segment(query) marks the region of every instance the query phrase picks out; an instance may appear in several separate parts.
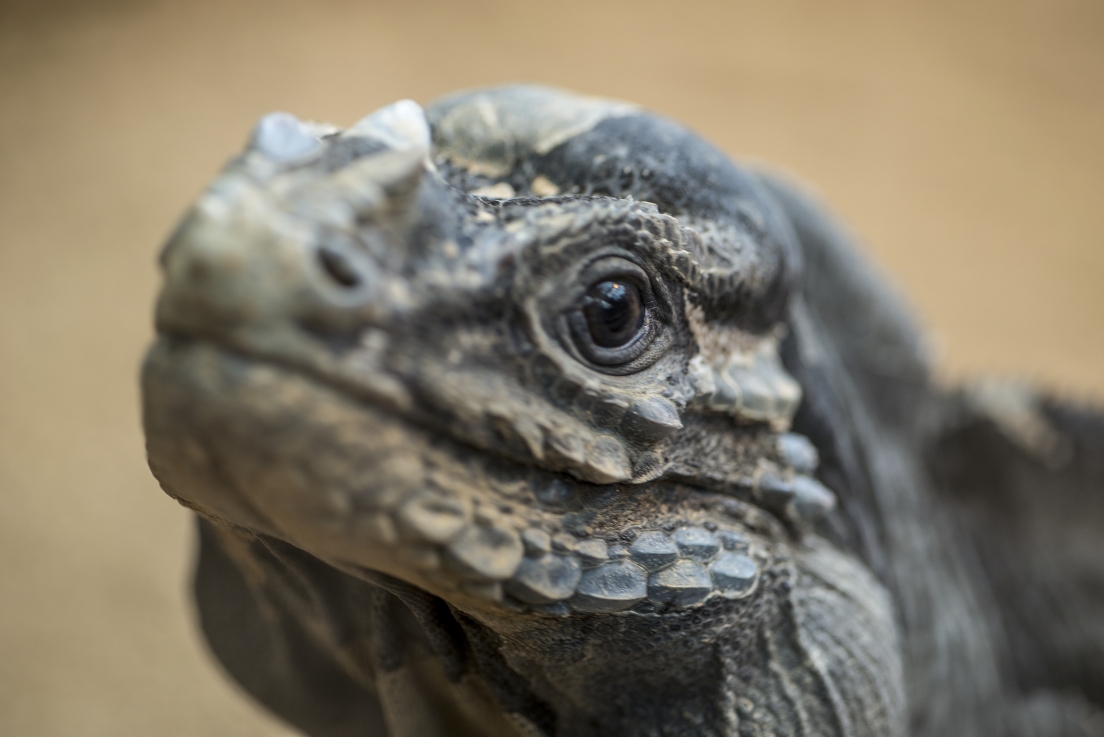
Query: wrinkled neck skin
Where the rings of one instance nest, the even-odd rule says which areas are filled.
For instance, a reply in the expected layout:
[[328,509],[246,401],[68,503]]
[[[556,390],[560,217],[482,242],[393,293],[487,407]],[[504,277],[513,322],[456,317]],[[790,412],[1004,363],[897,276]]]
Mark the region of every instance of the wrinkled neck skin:
[[[878,494],[923,498],[914,482],[871,467],[856,444],[871,442],[900,455],[914,439],[890,427],[817,331],[815,306],[803,300],[800,257],[792,225],[763,186],[685,130],[627,106],[559,96],[557,126],[547,122],[547,92],[522,89],[444,102],[424,118],[412,103],[392,106],[343,132],[282,119],[262,121],[250,148],[223,173],[174,235],[162,258],[167,282],[158,304],[158,333],[142,374],[150,466],[166,491],[213,523],[221,544],[257,590],[270,590],[350,676],[378,699],[389,734],[670,735],[904,735],[907,729],[901,634],[895,603],[908,561],[895,535],[917,511]],[[625,349],[591,345],[578,306],[601,279],[634,282],[647,308],[638,341]],[[507,154],[485,143],[504,138],[491,125],[513,126]]]

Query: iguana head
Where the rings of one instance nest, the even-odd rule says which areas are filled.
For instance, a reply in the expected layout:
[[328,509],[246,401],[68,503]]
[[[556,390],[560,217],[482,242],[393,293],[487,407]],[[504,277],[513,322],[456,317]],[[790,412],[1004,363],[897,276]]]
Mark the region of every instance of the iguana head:
[[[707,618],[711,633],[687,648],[707,647],[735,623],[753,632],[786,581],[801,534],[834,505],[834,495],[813,478],[818,453],[805,438],[788,432],[802,392],[779,359],[799,257],[792,232],[755,179],[678,125],[626,105],[534,88],[508,88],[447,99],[425,112],[411,101],[396,102],[343,131],[276,113],[261,119],[246,150],[229,164],[186,217],[161,255],[166,282],[157,306],[157,338],[142,375],[150,465],[168,493],[213,520],[286,541],[353,576],[379,572],[426,590],[512,639],[605,626],[619,632],[677,632],[679,624]],[[520,643],[516,662],[540,658]]]

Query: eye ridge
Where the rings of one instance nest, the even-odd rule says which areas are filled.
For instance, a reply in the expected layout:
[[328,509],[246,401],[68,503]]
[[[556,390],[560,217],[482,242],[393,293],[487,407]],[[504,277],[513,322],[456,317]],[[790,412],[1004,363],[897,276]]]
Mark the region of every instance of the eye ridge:
[[606,348],[619,348],[631,342],[644,326],[645,314],[645,305],[638,288],[630,281],[618,279],[607,279],[596,284],[588,291],[581,304],[582,311],[586,319],[590,336],[596,345]]

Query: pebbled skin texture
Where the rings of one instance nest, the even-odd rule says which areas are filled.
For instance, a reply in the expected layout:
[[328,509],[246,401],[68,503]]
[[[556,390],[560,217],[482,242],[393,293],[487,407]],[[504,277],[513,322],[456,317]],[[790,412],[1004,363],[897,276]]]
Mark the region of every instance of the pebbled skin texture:
[[[953,391],[932,381],[921,336],[902,304],[810,195],[772,173],[740,167],[683,127],[629,105],[534,86],[461,93],[423,109],[403,100],[344,130],[270,114],[184,219],[161,255],[166,282],[155,313],[159,335],[143,366],[144,421],[151,469],[167,493],[198,513],[201,547],[194,585],[202,628],[228,672],[266,706],[309,735],[749,736],[754,735],[1092,735],[1104,729],[1103,627],[1104,418],[995,383]],[[596,337],[594,290],[603,283],[639,296],[640,317],[627,343]]]

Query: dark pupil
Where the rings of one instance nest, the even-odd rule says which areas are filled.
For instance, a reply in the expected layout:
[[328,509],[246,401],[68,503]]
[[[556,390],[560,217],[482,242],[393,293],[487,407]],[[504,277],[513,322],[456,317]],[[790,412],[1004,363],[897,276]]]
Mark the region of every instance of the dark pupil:
[[644,313],[642,302],[638,289],[630,283],[615,281],[604,281],[591,288],[583,303],[583,310],[592,338],[596,344],[602,347],[613,348],[623,346],[635,336],[643,321]]

